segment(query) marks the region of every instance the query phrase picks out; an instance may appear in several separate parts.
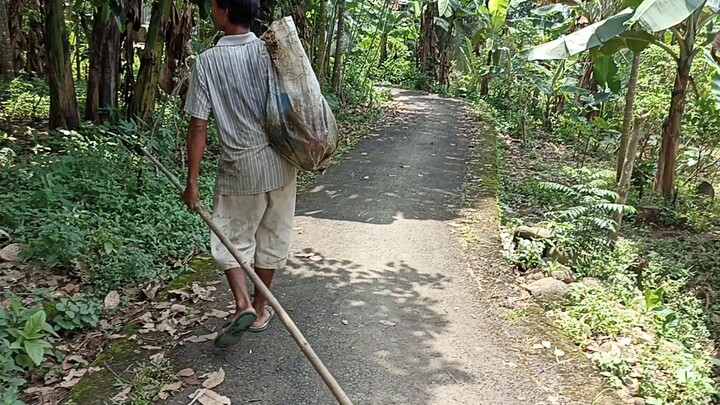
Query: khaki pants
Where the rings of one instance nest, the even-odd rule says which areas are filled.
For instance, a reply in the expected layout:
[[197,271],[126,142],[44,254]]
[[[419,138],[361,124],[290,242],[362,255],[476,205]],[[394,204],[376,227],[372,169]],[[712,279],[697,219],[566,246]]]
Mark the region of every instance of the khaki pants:
[[[296,182],[294,181],[288,186],[268,192],[255,195],[244,196],[214,195],[213,221],[228,238],[240,254],[243,262],[265,269],[282,269],[287,261],[293,234],[293,224],[296,196]],[[241,266],[215,234],[211,231],[211,252],[219,269],[224,271]]]

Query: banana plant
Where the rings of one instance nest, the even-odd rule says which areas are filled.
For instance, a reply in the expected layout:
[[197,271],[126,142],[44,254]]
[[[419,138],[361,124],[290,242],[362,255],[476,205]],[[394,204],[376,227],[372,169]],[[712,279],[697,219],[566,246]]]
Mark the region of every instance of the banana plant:
[[[676,76],[668,116],[663,125],[662,142],[658,160],[658,169],[655,180],[655,188],[663,197],[672,197],[674,193],[675,169],[679,145],[679,135],[683,118],[692,62],[699,51],[712,42],[712,36],[700,42],[701,34],[716,18],[720,10],[720,0],[625,0],[622,5],[627,7],[620,13],[568,35],[538,46],[528,51],[528,58],[532,60],[545,59],[562,59],[595,48],[604,48],[604,54],[609,55],[625,46],[636,52],[641,52],[645,46],[656,45],[665,50],[676,61]],[[679,53],[662,40],[666,36],[656,34],[668,32],[679,46]]]

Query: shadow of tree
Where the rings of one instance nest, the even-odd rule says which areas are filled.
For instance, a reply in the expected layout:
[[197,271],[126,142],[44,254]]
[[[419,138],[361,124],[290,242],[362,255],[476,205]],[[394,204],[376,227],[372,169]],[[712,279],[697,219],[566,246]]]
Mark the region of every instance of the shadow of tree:
[[[441,274],[422,274],[403,262],[389,262],[382,268],[368,268],[348,260],[322,258],[322,253],[306,248],[300,255],[289,262],[287,271],[279,274],[273,290],[278,292],[278,298],[318,354],[356,404],[378,404],[439,403],[433,392],[435,387],[473,382],[474,377],[463,371],[457,361],[444,358],[436,348],[436,337],[446,332],[449,320],[432,308],[438,301],[419,292],[419,287],[443,291],[453,279]],[[263,334],[246,334],[239,347],[227,352],[214,348],[211,342],[189,345],[176,351],[178,368],[212,371],[222,365],[227,373],[226,382],[215,390],[239,403],[248,400],[262,404],[332,404],[334,399],[278,319],[274,320],[271,328]],[[220,328],[222,321],[218,320],[206,325],[212,330]],[[170,403],[185,403],[184,396],[176,396]],[[206,329],[195,334],[208,333]]]

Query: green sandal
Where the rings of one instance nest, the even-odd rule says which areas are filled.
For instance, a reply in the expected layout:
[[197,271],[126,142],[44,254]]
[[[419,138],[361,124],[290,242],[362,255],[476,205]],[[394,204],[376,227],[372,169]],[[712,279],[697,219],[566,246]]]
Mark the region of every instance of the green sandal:
[[239,343],[244,332],[248,330],[251,325],[256,321],[257,315],[253,309],[247,309],[236,316],[229,324],[225,325],[216,338],[214,342],[215,347],[226,348]]
[[248,331],[252,333],[258,333],[266,331],[269,327],[270,322],[273,318],[275,314],[273,309],[270,307],[265,307],[265,311],[268,311],[269,315],[267,319],[261,326],[257,327],[252,327],[252,326],[248,328]]

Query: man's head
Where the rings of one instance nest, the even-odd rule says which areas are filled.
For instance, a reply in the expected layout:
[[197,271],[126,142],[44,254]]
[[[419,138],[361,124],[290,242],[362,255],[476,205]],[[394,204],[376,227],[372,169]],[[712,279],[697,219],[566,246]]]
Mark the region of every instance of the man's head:
[[248,29],[250,29],[257,16],[260,6],[260,0],[212,0],[212,19],[216,29],[225,31],[233,26],[239,26]]

